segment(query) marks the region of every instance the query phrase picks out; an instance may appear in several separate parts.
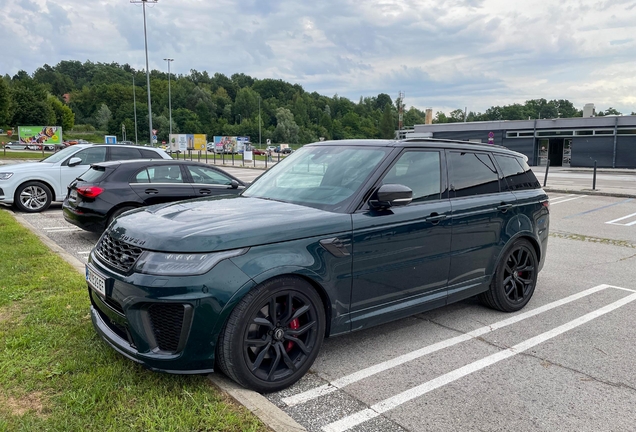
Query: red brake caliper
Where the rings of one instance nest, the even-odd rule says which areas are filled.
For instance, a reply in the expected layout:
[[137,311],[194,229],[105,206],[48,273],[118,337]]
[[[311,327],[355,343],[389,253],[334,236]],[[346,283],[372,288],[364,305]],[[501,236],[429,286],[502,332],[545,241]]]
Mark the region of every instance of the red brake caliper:
[[[289,328],[294,330],[299,328],[299,322],[298,318],[296,318],[292,320],[289,325]],[[292,341],[288,341],[286,348],[286,352],[290,352],[293,347],[294,343]]]

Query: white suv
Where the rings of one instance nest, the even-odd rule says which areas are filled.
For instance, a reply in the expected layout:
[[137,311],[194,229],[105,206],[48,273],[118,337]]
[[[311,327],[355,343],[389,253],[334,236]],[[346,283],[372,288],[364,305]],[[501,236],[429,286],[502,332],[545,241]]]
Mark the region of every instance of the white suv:
[[52,201],[63,201],[66,196],[68,185],[79,176],[89,169],[90,164],[112,160],[149,159],[172,159],[169,155],[159,148],[142,148],[137,146],[78,144],[66,148],[38,162],[30,163],[23,163],[0,166],[0,203],[12,204],[20,210],[31,213],[46,210]]

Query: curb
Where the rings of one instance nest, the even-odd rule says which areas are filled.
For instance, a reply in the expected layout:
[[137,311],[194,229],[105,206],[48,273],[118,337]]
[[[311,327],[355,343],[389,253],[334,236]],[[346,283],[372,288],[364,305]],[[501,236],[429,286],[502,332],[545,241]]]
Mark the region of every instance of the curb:
[[297,432],[306,431],[306,429],[294,420],[287,414],[259,393],[244,388],[235,383],[219,373],[208,374],[208,378],[213,384],[240,404],[244,406],[261,420],[267,426],[276,432]]
[[624,198],[636,198],[636,194],[622,193],[607,192],[588,190],[572,190],[555,188],[545,187],[542,189],[546,192],[561,193],[572,194],[585,195],[602,196]]
[[[256,416],[268,427],[276,432],[301,432],[306,430],[286,413],[260,394],[254,391],[243,388],[219,373],[213,373],[207,377],[218,389],[245,407]],[[38,237],[46,246],[72,266],[76,270],[83,275],[85,274],[85,264],[67,252],[45,235],[38,230],[29,222],[20,215],[7,209],[3,209],[12,214],[19,223]]]

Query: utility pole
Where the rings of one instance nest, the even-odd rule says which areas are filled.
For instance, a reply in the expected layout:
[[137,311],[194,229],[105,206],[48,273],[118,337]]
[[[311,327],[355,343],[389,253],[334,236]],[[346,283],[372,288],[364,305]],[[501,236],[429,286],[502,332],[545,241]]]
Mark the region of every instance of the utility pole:
[[168,64],[169,85],[169,134],[172,134],[172,127],[171,106],[171,82],[170,63],[175,60],[172,58],[164,58],[165,62],[166,60]]
[[150,78],[148,56],[147,32],[146,17],[146,3],[156,4],[159,0],[130,0],[130,3],[137,4],[142,3],[144,26],[145,57],[146,63],[147,91],[148,103],[149,129],[149,136],[150,140],[149,142],[152,146],[153,142],[153,138],[152,113],[151,105],[150,82]]
[[261,110],[260,103],[261,99],[259,94],[258,98],[259,116],[259,150],[261,147]]
[[138,145],[138,135],[137,137],[138,131],[137,123],[136,102],[136,97],[135,93],[136,93],[135,81],[134,72],[133,74],[133,91],[134,111],[135,132],[135,145]]

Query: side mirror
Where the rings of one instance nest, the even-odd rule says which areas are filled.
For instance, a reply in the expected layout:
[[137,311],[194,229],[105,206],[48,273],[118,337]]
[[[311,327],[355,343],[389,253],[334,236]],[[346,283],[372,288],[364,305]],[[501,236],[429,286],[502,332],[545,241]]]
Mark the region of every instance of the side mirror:
[[239,183],[235,180],[231,180],[231,184],[230,184],[232,189],[237,189],[239,187]]
[[399,184],[385,184],[380,187],[373,198],[368,202],[372,207],[377,209],[400,206],[407,206],[412,200],[412,190],[406,186]]
[[82,159],[78,157],[73,157],[69,160],[68,165],[70,167],[78,165],[82,163]]

